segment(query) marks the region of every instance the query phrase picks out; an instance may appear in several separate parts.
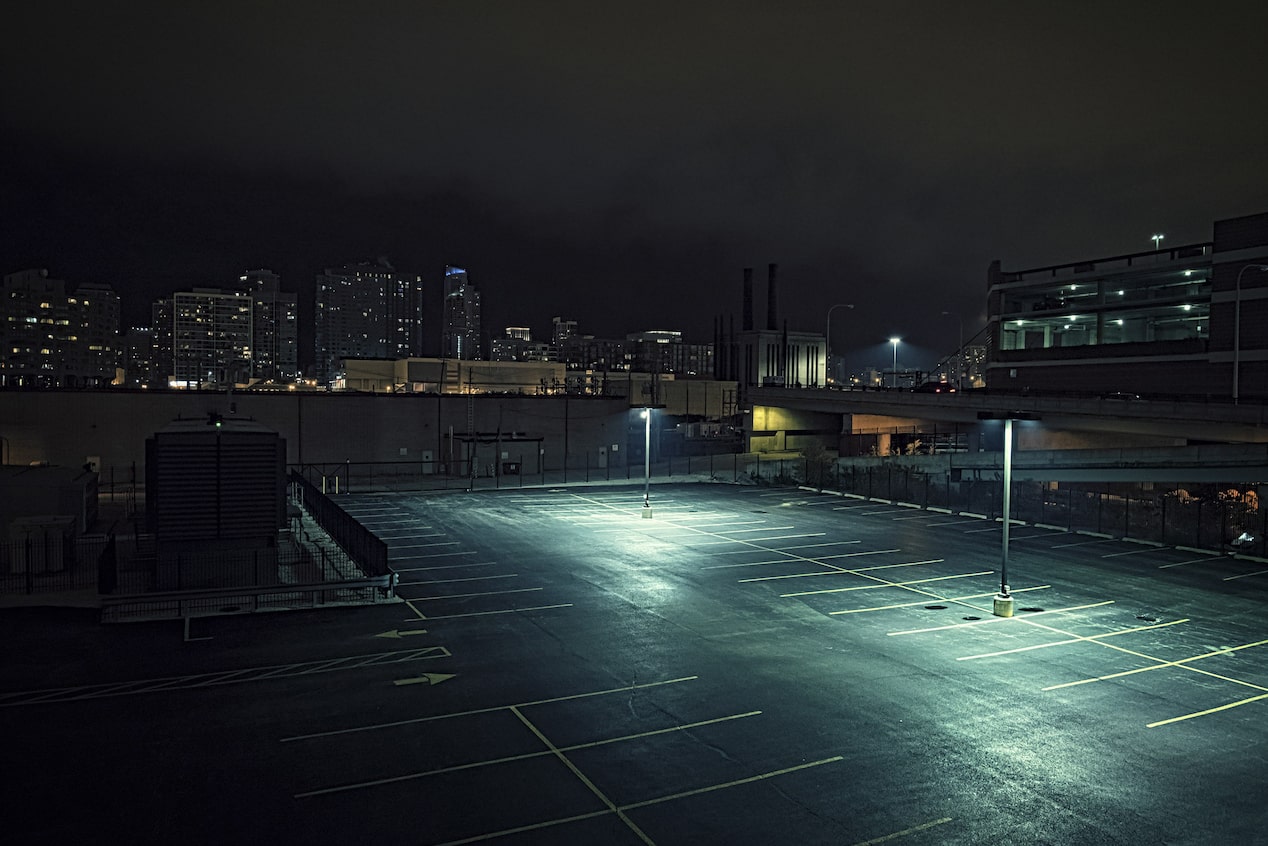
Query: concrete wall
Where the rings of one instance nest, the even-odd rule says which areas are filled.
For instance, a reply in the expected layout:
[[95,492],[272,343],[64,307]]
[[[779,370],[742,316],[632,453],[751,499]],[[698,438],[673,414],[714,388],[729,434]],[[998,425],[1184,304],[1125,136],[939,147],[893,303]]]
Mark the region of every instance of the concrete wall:
[[[134,462],[138,481],[143,480],[145,439],[177,418],[207,419],[212,412],[231,418],[250,418],[278,432],[287,442],[287,464],[337,465],[345,462],[442,461],[448,458],[452,444],[455,459],[467,455],[459,436],[467,432],[469,407],[475,430],[491,441],[500,430],[509,461],[522,460],[524,473],[536,473],[543,458],[547,469],[562,469],[566,450],[570,467],[597,465],[601,447],[610,465],[624,467],[631,411],[625,399],[480,396],[460,396],[311,393],[224,393],[117,391],[7,392],[0,394],[0,438],[5,438],[4,454],[10,464],[46,463],[79,468],[90,457],[99,457],[103,483],[126,481]],[[484,443],[476,449],[481,462],[495,462],[496,443]],[[524,440],[512,441],[510,432],[524,435]],[[612,454],[612,443],[621,447]]]

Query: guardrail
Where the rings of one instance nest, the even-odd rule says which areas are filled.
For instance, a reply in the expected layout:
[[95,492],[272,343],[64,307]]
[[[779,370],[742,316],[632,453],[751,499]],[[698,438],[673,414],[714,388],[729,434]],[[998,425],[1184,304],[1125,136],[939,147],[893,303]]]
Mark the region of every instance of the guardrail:
[[296,585],[259,586],[138,594],[101,597],[101,622],[107,623],[245,614],[269,611],[308,609],[341,604],[371,604],[390,601],[395,598],[396,574],[389,574],[357,580]]

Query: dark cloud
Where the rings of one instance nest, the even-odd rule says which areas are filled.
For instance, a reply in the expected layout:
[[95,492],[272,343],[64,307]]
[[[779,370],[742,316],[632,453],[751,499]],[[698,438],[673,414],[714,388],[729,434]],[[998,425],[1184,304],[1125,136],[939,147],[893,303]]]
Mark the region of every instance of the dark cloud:
[[1268,120],[1258,102],[1265,66],[1263,4],[943,3],[542,3],[175,4],[125,1],[119,4],[30,3],[10,16],[0,76],[5,271],[39,261],[64,277],[106,280],[143,304],[173,284],[219,284],[249,266],[271,266],[302,291],[321,266],[382,254],[437,279],[444,262],[464,264],[484,290],[490,322],[544,325],[554,313],[576,316],[589,331],[615,334],[652,326],[682,328],[706,341],[715,314],[737,311],[740,268],[780,262],[788,320],[812,330],[831,301],[855,301],[858,326],[916,337],[933,350],[955,340],[947,309],[974,321],[981,312],[985,267],[995,257],[1016,268],[1147,249],[1156,230],[1175,243],[1208,239],[1212,220],[1268,208],[1268,167],[1261,148]]

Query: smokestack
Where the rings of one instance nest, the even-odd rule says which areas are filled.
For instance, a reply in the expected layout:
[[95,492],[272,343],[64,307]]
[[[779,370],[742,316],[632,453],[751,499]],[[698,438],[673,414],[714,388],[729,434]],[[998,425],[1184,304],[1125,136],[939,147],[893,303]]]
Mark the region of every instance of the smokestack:
[[768,304],[767,308],[768,312],[767,329],[773,331],[778,329],[778,307],[777,284],[777,264],[773,263],[768,265]]
[[753,268],[744,268],[743,273],[743,296],[742,331],[750,331],[754,329],[753,300]]

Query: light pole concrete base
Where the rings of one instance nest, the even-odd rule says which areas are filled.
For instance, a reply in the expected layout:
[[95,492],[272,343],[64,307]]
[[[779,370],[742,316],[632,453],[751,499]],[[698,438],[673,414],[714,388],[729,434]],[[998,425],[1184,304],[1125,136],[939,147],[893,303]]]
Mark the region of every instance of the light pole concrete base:
[[993,612],[995,616],[1004,617],[1012,617],[1014,613],[1014,600],[1011,595],[999,594],[994,597],[993,606]]
[[642,510],[642,517],[648,519],[652,518],[652,511],[653,509],[649,506],[645,506]]

